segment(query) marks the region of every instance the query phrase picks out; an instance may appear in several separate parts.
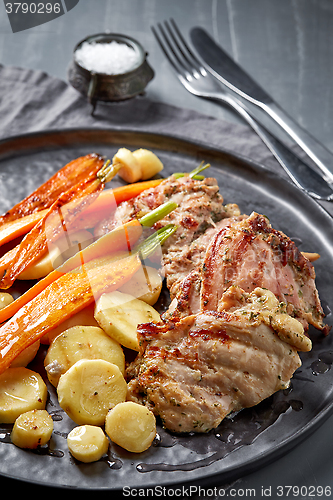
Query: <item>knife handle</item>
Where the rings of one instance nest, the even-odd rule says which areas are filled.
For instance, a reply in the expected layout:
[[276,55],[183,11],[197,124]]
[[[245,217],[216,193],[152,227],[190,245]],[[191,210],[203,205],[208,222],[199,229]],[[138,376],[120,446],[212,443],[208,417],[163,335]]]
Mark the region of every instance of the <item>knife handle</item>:
[[269,132],[265,127],[252,117],[250,113],[242,103],[228,94],[223,94],[216,93],[214,100],[221,101],[227,104],[240,114],[243,118],[259,136],[269,149],[292,180],[299,188],[303,189],[314,198],[324,200],[333,200],[333,191],[331,187],[322,176],[295,154],[279,140]]
[[270,103],[258,103],[260,107],[269,114],[271,118],[279,124],[289,135],[307,154],[324,174],[323,177],[333,187],[333,154],[324,146],[319,142],[309,133],[299,125],[279,106],[274,102]]

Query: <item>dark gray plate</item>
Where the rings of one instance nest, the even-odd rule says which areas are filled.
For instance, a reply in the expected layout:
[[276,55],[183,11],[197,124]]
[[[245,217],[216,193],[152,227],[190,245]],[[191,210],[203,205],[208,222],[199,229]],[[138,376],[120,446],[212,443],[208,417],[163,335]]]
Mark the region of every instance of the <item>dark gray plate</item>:
[[[55,416],[54,433],[49,448],[36,453],[19,449],[9,442],[10,426],[0,425],[0,475],[45,485],[101,489],[120,489],[125,486],[144,487],[188,482],[212,485],[214,481],[228,481],[252,471],[285,453],[307,436],[330,415],[333,404],[333,348],[331,335],[325,338],[317,332],[311,331],[314,347],[310,353],[302,354],[303,365],[294,376],[291,389],[278,393],[255,407],[225,420],[215,431],[205,435],[183,436],[175,437],[159,428],[159,440],[145,453],[138,455],[127,453],[113,445],[107,458],[93,464],[78,463],[67,453],[66,434],[75,425],[59,408],[53,388],[49,384],[50,399],[47,409]],[[283,231],[295,240],[301,250],[318,251],[322,256],[315,266],[320,297],[327,312],[327,323],[332,324],[333,278],[333,220],[318,204],[288,182],[251,161],[221,149],[212,149],[204,145],[170,137],[139,132],[100,130],[92,129],[30,134],[0,142],[0,174],[1,178],[0,211],[4,211],[21,199],[67,162],[83,154],[95,151],[111,158],[120,146],[151,148],[158,154],[165,166],[164,176],[177,171],[190,171],[203,160],[211,163],[210,175],[216,177],[226,202],[236,202],[245,214],[255,210],[268,216],[275,228]]]

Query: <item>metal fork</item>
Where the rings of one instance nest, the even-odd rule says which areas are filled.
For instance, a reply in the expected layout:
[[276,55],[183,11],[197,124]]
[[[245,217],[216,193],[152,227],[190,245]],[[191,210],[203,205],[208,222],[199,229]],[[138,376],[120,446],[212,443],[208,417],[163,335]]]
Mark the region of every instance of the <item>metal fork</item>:
[[316,199],[333,201],[333,190],[322,176],[295,154],[253,117],[244,104],[236,98],[226,92],[217,79],[208,72],[186,42],[174,20],[171,18],[170,22],[158,23],[157,28],[152,27],[154,36],[183,86],[192,94],[196,96],[227,104],[237,112],[251,127],[259,136],[295,184]]

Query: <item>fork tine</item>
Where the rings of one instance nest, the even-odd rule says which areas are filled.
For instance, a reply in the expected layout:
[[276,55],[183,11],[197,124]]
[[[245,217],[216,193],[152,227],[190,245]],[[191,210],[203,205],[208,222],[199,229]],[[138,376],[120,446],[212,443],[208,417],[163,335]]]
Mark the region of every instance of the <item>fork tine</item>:
[[[181,60],[177,51],[171,42],[170,37],[166,32],[163,26],[158,22],[158,27],[160,31],[160,36],[158,36],[157,32],[154,33],[164,53],[175,70],[179,74],[184,78],[187,78],[188,74],[188,68],[184,65],[184,61]],[[162,41],[163,38],[164,44]]]
[[182,46],[179,42],[177,38],[177,34],[181,42],[184,46],[184,41],[177,31],[176,29],[176,34],[174,30],[174,29],[170,27],[170,24],[166,21],[165,20],[164,24],[168,32],[171,39],[172,39],[173,45],[176,49],[179,52],[175,52],[176,57],[177,55],[177,60],[180,61],[180,57],[182,57],[181,63],[187,70],[190,75],[193,75],[196,71],[196,70],[191,62],[186,51],[186,44],[185,47],[185,53]]
[[[174,59],[175,55],[173,50],[168,39],[165,34],[163,28],[160,23],[158,23],[158,27],[160,31],[161,35],[160,35],[154,27],[153,25],[151,28],[153,33],[155,37],[157,42],[161,48],[164,53],[165,56],[175,71],[179,74],[184,78],[186,78],[186,75],[184,73],[184,69],[180,67]],[[163,42],[161,37],[163,37]],[[168,45],[169,49],[167,47]]]

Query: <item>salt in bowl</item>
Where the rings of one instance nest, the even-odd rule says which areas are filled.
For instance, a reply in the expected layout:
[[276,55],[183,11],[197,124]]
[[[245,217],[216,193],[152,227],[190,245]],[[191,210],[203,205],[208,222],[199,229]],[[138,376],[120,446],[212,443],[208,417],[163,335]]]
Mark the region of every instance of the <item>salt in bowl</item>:
[[68,71],[68,79],[72,86],[88,98],[92,104],[99,100],[104,101],[118,101],[128,99],[142,93],[150,80],[154,77],[154,73],[147,61],[147,54],[140,43],[132,38],[121,34],[111,34],[103,33],[90,36],[79,42],[74,49],[73,58]]

